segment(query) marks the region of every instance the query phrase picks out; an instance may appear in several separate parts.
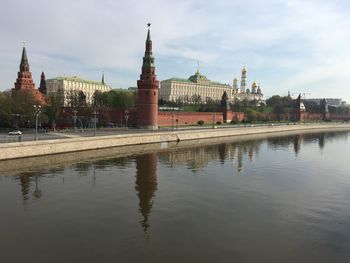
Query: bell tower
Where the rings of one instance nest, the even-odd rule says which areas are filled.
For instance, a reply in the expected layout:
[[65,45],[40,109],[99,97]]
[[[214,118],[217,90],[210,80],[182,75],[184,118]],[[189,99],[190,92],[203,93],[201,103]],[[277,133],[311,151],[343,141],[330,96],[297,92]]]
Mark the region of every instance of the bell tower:
[[137,81],[137,124],[138,128],[153,130],[158,130],[158,94],[159,82],[156,77],[155,70],[154,58],[152,52],[152,42],[150,34],[150,27],[152,25],[148,22],[148,30],[146,42],[146,47],[145,54],[143,58],[142,72],[140,76],[140,80]]

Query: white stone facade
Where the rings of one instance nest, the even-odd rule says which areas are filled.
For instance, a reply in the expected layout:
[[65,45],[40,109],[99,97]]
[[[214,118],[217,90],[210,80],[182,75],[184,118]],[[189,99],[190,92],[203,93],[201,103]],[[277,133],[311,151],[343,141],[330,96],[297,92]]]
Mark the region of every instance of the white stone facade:
[[82,91],[86,97],[86,101],[87,105],[91,105],[93,101],[93,96],[96,90],[103,92],[107,92],[111,90],[111,87],[102,82],[84,80],[75,76],[71,77],[59,77],[51,79],[46,80],[47,94],[54,93],[59,91],[63,91],[64,96],[65,100],[63,105],[67,107],[69,94],[72,92],[78,92]]

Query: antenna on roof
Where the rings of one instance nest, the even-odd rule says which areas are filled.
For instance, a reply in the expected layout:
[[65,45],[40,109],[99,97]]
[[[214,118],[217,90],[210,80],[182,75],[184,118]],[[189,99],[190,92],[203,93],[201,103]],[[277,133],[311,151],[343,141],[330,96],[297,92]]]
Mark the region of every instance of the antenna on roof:
[[197,73],[199,73],[199,59],[197,62]]

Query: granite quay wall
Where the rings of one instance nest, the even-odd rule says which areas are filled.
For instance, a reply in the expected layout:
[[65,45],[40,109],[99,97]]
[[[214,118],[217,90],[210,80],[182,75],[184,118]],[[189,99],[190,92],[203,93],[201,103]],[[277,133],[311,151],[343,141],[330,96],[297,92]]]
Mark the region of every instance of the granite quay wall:
[[247,127],[226,128],[216,129],[204,129],[168,132],[170,131],[160,132],[131,133],[129,134],[94,137],[86,137],[82,138],[51,140],[0,144],[0,160],[4,160],[48,155],[75,152],[133,145],[144,145],[154,143],[162,143],[204,139],[225,137],[243,135],[248,135],[268,133],[274,133],[292,131],[303,131],[307,130],[320,131],[350,130],[350,124],[307,124],[303,125],[289,125],[269,126]]

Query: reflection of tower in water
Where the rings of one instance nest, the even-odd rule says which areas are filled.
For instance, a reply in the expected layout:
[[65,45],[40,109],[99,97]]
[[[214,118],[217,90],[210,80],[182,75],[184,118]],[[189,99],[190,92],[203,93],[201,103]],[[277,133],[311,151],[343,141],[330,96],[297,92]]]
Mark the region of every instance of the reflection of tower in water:
[[322,149],[324,148],[325,144],[325,135],[323,132],[318,139],[319,148]]
[[143,217],[141,224],[146,233],[150,225],[149,222],[149,215],[151,211],[153,204],[153,200],[154,194],[157,189],[157,153],[151,153],[144,155],[136,157],[136,170],[137,168],[136,177],[136,181],[135,190],[137,191],[139,199],[139,209]]
[[293,144],[295,153],[297,155],[299,153],[301,146],[301,144],[303,140],[303,135],[298,135],[294,136]]

